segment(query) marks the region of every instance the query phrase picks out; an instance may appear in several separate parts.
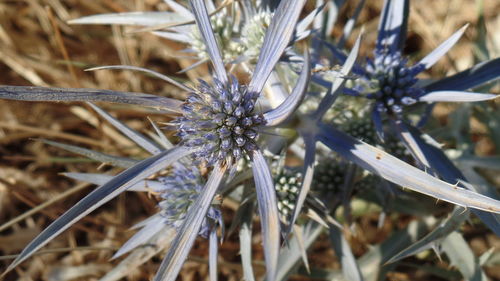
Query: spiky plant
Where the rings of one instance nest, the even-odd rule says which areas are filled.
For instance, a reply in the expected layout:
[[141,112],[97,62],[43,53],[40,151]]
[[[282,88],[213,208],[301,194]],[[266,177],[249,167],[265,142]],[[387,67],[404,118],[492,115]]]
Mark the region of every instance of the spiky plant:
[[[336,46],[327,43],[326,33],[337,9],[333,1],[318,1],[313,11],[299,21],[305,1],[240,1],[232,6],[215,8],[212,1],[190,0],[190,10],[172,0],[164,0],[174,12],[103,15],[79,19],[72,23],[99,23],[139,25],[160,36],[187,43],[201,62],[210,60],[213,72],[209,78],[186,85],[156,72],[133,66],[114,66],[97,68],[140,70],[178,86],[188,97],[182,101],[148,94],[86,89],[67,89],[34,87],[0,86],[0,98],[35,101],[87,101],[100,115],[153,155],[141,161],[128,161],[124,171],[98,182],[96,175],[85,177],[100,186],[84,198],[50,225],[26,247],[7,270],[11,270],[81,218],[121,193],[146,183],[154,185],[161,200],[158,215],[138,226],[143,228],[116,254],[120,255],[143,243],[167,244],[161,238],[167,228],[177,231],[154,280],[175,280],[196,238],[208,235],[210,246],[210,278],[217,279],[217,226],[222,224],[217,198],[227,196],[241,202],[234,223],[240,226],[241,256],[245,280],[254,280],[251,252],[251,228],[255,202],[260,218],[267,280],[284,280],[301,258],[308,265],[305,252],[326,226],[343,271],[329,277],[351,280],[378,279],[383,272],[379,265],[392,262],[425,248],[437,248],[438,242],[450,249],[457,237],[451,233],[469,216],[469,207],[497,234],[500,228],[495,213],[500,213],[500,202],[490,193],[470,184],[434,140],[408,123],[408,111],[420,103],[454,99],[460,101],[493,99],[494,95],[461,91],[498,78],[499,59],[486,62],[454,76],[421,87],[416,75],[436,62],[463,33],[463,28],[415,66],[408,66],[401,50],[406,28],[408,1],[385,1],[373,60],[364,65],[355,64],[361,42],[360,36],[346,56],[341,48],[348,37],[343,35]],[[376,203],[382,215],[393,210],[413,214],[415,207],[430,200],[416,192],[457,205],[449,218],[436,226],[435,230],[406,250],[396,246],[392,249],[393,259],[373,253],[380,245],[373,248],[366,259],[356,259],[347,242],[347,235],[354,229],[340,224],[335,211],[341,204],[346,212],[342,219],[346,226],[350,223],[349,208],[358,200]],[[172,113],[173,121],[167,125],[175,133],[174,146],[163,135],[163,146],[155,143],[130,129],[91,103],[97,101],[114,102],[159,108]],[[264,155],[274,155],[281,151],[291,153],[304,164],[290,176],[271,171]],[[412,154],[413,159],[391,154],[390,140],[385,134],[393,134]],[[304,112],[297,110],[307,92],[311,75],[317,97]],[[311,34],[310,22],[318,29],[302,57],[293,44]],[[424,219],[409,224],[407,234],[414,242],[421,233],[413,233],[423,225],[430,226],[429,220]],[[229,59],[250,74],[247,83],[241,83],[241,74],[225,69]],[[337,55],[342,66],[338,69],[332,67],[339,61],[329,61],[331,54],[324,55],[323,46]],[[173,166],[163,177],[148,177]],[[335,151],[335,161],[325,156],[327,150]],[[299,220],[306,207],[309,219]],[[369,129],[366,120],[373,121],[375,130]],[[280,211],[286,222],[284,229],[280,223]],[[357,100],[353,101],[341,94],[355,95]],[[356,196],[355,189],[367,196]],[[242,42],[242,49],[232,48]],[[365,103],[358,103],[360,98],[366,98]],[[244,22],[235,23],[236,18],[241,18]],[[208,172],[200,177],[199,170]],[[280,68],[274,68],[281,58]],[[396,236],[387,241],[399,241]],[[322,10],[329,7],[327,16]],[[380,139],[375,141],[374,130]]]

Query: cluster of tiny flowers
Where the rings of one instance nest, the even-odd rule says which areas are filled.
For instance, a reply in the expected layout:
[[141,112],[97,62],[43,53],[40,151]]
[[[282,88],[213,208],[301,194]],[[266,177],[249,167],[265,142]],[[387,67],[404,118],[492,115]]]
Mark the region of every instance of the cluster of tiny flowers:
[[354,119],[349,122],[346,122],[341,125],[342,130],[351,136],[359,140],[361,140],[370,144],[374,144],[377,142],[377,138],[375,130],[373,124],[370,119],[365,118],[360,119]]
[[284,167],[280,173],[275,176],[275,186],[277,197],[277,201],[278,209],[283,220],[287,220],[292,213],[295,207],[296,202],[300,189],[302,178],[302,174],[295,169],[288,167]]
[[244,55],[250,59],[256,59],[259,55],[263,44],[266,31],[270,24],[273,15],[269,12],[259,12],[247,21],[244,25],[242,29],[241,35],[243,48],[245,48]]
[[[189,209],[202,191],[204,184],[198,169],[194,168],[189,169],[181,167],[175,167],[169,176],[158,178],[158,181],[164,185],[164,189],[159,191],[162,201],[158,204],[161,210],[160,215],[163,217],[166,224],[175,228],[180,227]],[[222,217],[220,210],[214,207],[210,207],[205,220],[199,234],[206,237],[213,223],[210,223],[208,219],[217,222],[221,221]]]
[[[211,24],[213,28],[213,32],[216,38],[218,45],[221,50],[224,62],[230,62],[238,58],[244,51],[244,47],[233,39],[235,31],[234,21],[233,18],[224,11],[219,12],[211,17]],[[197,26],[193,26],[191,34],[192,39],[191,47],[198,55],[201,59],[209,59],[209,55],[206,51],[206,46]]]
[[378,177],[372,174],[368,174],[356,182],[354,186],[354,189],[358,192],[370,191],[374,189],[380,182]]
[[233,163],[242,158],[245,154],[257,149],[256,140],[258,136],[257,128],[265,124],[262,114],[255,113],[254,109],[258,94],[247,91],[246,87],[239,84],[236,78],[232,77],[229,87],[224,85],[215,78],[213,86],[201,80],[198,89],[191,93],[182,107],[183,115],[176,120],[178,128],[177,136],[181,137],[181,144],[193,150],[193,159],[198,163],[205,162],[209,167],[220,161],[228,163]]
[[411,161],[412,157],[411,153],[399,139],[391,135],[388,135],[384,142],[383,146],[385,151],[396,157],[401,160],[408,161],[406,162]]
[[315,168],[312,186],[312,190],[321,194],[334,192],[333,193],[339,192],[344,182],[345,171],[345,167],[340,165],[335,159],[326,158],[319,162],[319,164]]
[[398,118],[402,117],[403,107],[416,103],[420,95],[423,94],[423,90],[417,87],[413,87],[418,80],[415,76],[425,69],[421,63],[410,67],[406,66],[408,61],[402,57],[400,52],[390,53],[384,50],[376,50],[374,60],[367,60],[366,70],[366,74],[359,79],[353,90],[365,95],[368,98],[376,100],[376,108],[380,113],[384,113]]

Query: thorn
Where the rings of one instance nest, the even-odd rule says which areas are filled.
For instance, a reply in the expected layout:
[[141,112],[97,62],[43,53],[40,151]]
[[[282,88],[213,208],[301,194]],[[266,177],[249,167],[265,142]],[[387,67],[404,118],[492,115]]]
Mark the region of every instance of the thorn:
[[434,252],[437,256],[440,262],[444,262],[443,261],[440,254],[440,246],[436,244],[434,244],[430,247],[432,248]]

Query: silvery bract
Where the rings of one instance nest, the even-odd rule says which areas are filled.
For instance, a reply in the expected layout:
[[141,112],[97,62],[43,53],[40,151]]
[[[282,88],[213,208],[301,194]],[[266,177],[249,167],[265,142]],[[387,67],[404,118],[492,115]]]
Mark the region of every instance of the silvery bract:
[[[99,186],[50,225],[28,245],[6,271],[11,270],[80,219],[124,191],[153,191],[159,196],[158,213],[135,226],[138,231],[114,256],[130,255],[102,280],[117,280],[127,274],[127,264],[138,265],[162,250],[168,251],[154,279],[175,281],[198,235],[209,240],[210,279],[216,281],[218,246],[224,236],[223,209],[219,206],[225,196],[241,202],[229,233],[238,227],[244,280],[255,280],[252,265],[252,220],[256,201],[261,226],[267,280],[285,280],[301,261],[308,267],[306,250],[326,228],[342,268],[342,273],[332,273],[329,279],[376,280],[383,272],[381,265],[388,261],[392,263],[426,249],[444,247],[447,254],[463,241],[454,232],[469,216],[468,207],[498,236],[500,204],[495,191],[476,186],[454,164],[435,140],[421,131],[433,104],[438,101],[457,102],[483,101],[497,98],[493,94],[465,91],[495,80],[500,76],[500,58],[488,61],[449,77],[423,84],[417,75],[429,68],[459,40],[466,27],[460,29],[426,57],[412,65],[403,53],[410,2],[385,0],[372,59],[357,59],[362,39],[360,34],[350,50],[344,49],[365,1],[360,1],[340,38],[333,43],[328,37],[338,15],[341,1],[317,1],[307,14],[303,11],[306,0],[288,1],[222,1],[189,0],[189,8],[171,0],[164,0],[173,12],[140,12],[96,15],[73,20],[71,24],[109,24],[130,25],[186,45],[185,53],[199,60],[188,69],[210,61],[212,77],[184,84],[162,74],[136,66],[105,66],[92,69],[126,69],[146,72],[178,87],[187,94],[184,101],[143,93],[128,93],[109,90],[0,86],[0,98],[30,101],[85,101],[100,115],[152,156],[140,161],[119,157],[51,141],[46,143],[125,169],[117,175],[70,173],[66,176]],[[354,198],[378,203],[381,224],[386,213],[394,209],[416,215],[423,198],[420,194],[456,204],[453,214],[424,237],[408,226],[407,233],[412,238],[382,256],[375,253],[378,245],[358,260],[351,251],[335,211],[343,207],[343,219],[348,223],[352,220],[351,206]],[[152,140],[131,129],[91,102],[112,102],[157,108],[174,117],[164,130],[173,130],[176,137],[175,146],[154,123],[157,136]],[[412,124],[412,113],[428,107],[419,124]],[[288,154],[304,161],[300,166],[288,166]],[[248,83],[241,82],[241,70],[248,74]],[[155,251],[139,247],[148,244],[159,246]],[[334,71],[331,66],[339,62],[342,66]],[[387,243],[401,239],[394,234]],[[405,192],[401,187],[421,194]],[[164,238],[175,233],[175,239]],[[297,42],[305,42],[297,49]],[[150,177],[161,171],[163,175]]]

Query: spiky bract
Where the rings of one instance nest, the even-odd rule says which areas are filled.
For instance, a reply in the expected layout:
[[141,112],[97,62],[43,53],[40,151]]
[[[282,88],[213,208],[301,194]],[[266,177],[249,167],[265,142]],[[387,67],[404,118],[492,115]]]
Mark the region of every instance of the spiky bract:
[[[224,62],[230,62],[234,60],[244,52],[244,47],[233,39],[236,35],[233,17],[224,10],[215,14],[211,18],[211,25],[213,29],[213,33],[218,43]],[[209,59],[209,56],[206,50],[206,46],[197,26],[193,26],[190,36],[193,39],[190,44],[194,52],[202,59]]]

